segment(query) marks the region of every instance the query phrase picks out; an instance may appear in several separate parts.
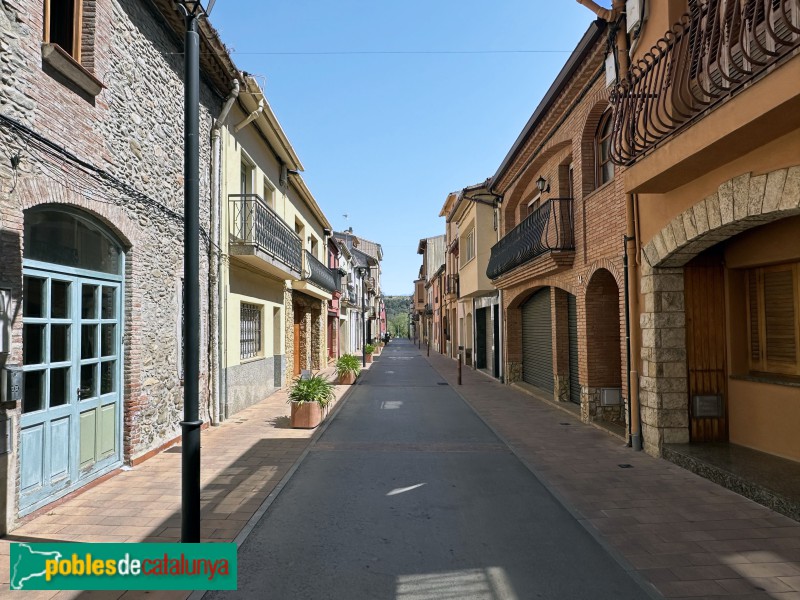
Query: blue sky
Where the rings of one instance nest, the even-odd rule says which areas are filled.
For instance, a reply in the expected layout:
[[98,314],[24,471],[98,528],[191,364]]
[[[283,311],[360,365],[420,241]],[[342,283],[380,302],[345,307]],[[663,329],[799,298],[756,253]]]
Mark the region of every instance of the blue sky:
[[[306,182],[336,230],[352,226],[355,233],[383,244],[383,290],[386,295],[410,294],[421,262],[415,251],[420,238],[444,233],[444,220],[437,216],[448,193],[491,177],[595,15],[572,0],[497,0],[427,0],[369,2],[358,0],[296,0],[276,3],[259,0],[217,0],[211,18],[240,69],[264,78],[266,95],[304,165]],[[392,54],[411,51],[427,52],[423,54]],[[355,54],[351,52],[379,52],[383,54]],[[436,53],[457,51],[467,54]]]

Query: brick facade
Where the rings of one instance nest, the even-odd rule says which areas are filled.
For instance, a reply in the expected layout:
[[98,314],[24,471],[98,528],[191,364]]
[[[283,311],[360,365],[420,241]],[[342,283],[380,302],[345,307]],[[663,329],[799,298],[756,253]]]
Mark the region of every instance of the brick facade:
[[601,407],[599,401],[600,389],[604,387],[622,388],[622,396],[626,397],[623,266],[623,238],[625,231],[625,209],[622,177],[619,167],[611,181],[598,186],[595,174],[595,138],[600,118],[610,107],[603,71],[605,40],[601,36],[586,52],[569,81],[528,133],[527,140],[509,155],[507,168],[496,175],[494,191],[503,194],[501,229],[506,235],[528,215],[528,204],[539,196],[536,179],[544,177],[551,189],[540,194],[541,201],[557,198],[572,198],[572,221],[574,233],[574,250],[557,250],[544,253],[496,278],[493,282],[503,293],[506,382],[513,383],[523,380],[523,338],[522,305],[540,288],[551,287],[551,296],[554,400],[565,402],[570,400],[569,362],[568,295],[575,296],[577,318],[578,364],[582,418],[587,421],[597,419],[624,422],[623,406]]

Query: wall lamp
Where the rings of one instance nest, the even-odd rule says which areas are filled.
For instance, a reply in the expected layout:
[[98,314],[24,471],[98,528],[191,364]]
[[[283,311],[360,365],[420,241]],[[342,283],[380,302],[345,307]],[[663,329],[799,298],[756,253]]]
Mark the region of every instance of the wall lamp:
[[197,16],[199,12],[206,16],[210,15],[216,0],[210,0],[205,8],[203,7],[201,2],[197,0],[176,0],[178,4],[182,6],[191,17]]
[[540,176],[536,182],[537,189],[542,193],[550,191],[550,186],[548,181],[544,177]]

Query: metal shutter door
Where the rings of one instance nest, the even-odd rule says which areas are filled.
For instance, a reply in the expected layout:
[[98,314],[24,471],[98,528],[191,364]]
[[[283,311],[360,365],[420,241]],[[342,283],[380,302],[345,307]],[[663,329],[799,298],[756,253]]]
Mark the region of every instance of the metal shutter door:
[[535,293],[522,308],[523,336],[523,381],[552,393],[554,388],[552,357],[552,345],[550,295],[550,288]]
[[576,299],[574,295],[568,294],[568,326],[569,348],[569,371],[570,401],[580,405],[580,388],[579,377],[578,354],[577,318]]
[[494,362],[493,334],[492,311],[491,307],[483,310],[485,320],[486,356],[485,368],[491,370]]

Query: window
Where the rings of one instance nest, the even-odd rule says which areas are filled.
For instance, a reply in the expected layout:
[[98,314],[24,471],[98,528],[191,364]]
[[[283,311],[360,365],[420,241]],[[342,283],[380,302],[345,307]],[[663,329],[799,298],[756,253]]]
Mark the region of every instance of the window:
[[612,111],[608,111],[601,117],[595,141],[596,175],[596,188],[612,180],[614,175],[614,169],[610,154],[611,146],[612,122]]
[[527,214],[524,216],[529,216],[537,210],[541,204],[541,195],[537,195],[534,199],[529,202],[527,206]]
[[461,266],[465,265],[475,257],[475,229],[473,226],[462,239],[460,246],[464,245],[460,250],[460,256],[462,257]]
[[77,62],[81,62],[83,18],[83,0],[44,0],[44,42],[58,45]]
[[800,311],[800,301],[799,284],[800,264],[795,263],[747,270],[747,304],[748,318],[747,322],[749,346],[749,364],[752,371],[794,375],[800,375],[800,355],[797,350],[800,345],[800,332],[798,328],[798,315]]
[[241,303],[240,324],[240,358],[245,359],[255,357],[261,355],[262,345],[262,314],[261,307],[257,305],[246,303]]
[[276,189],[265,176],[263,183],[263,198],[269,208],[275,210],[275,193]]

